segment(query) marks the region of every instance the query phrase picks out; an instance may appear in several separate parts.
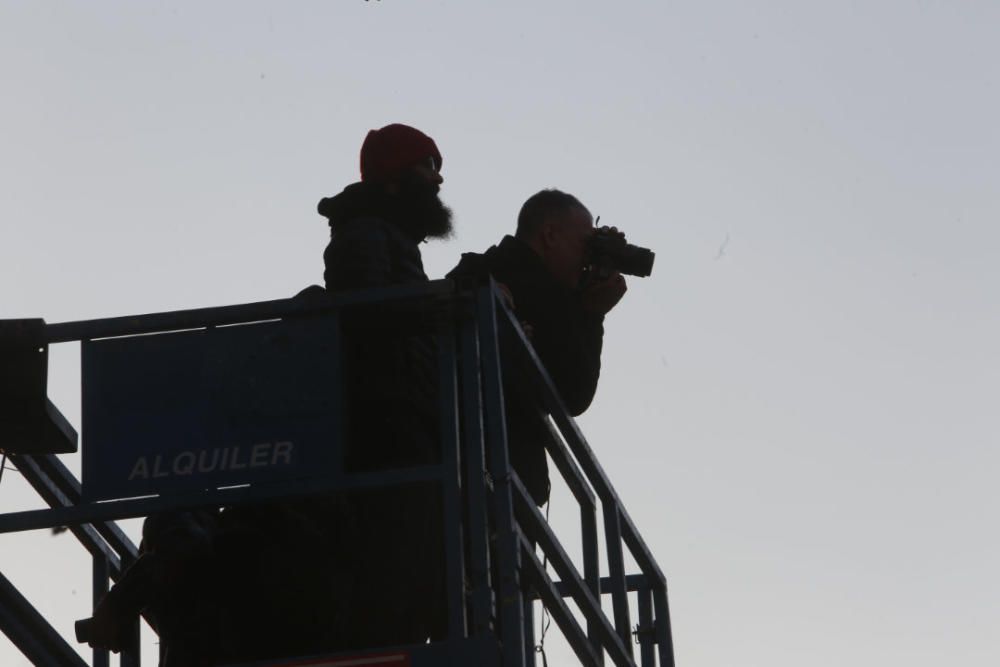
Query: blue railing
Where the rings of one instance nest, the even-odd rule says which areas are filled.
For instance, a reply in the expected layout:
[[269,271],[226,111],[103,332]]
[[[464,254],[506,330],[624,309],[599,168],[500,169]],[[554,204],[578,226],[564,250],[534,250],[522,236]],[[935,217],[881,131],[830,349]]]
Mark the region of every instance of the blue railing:
[[[371,473],[346,473],[335,463],[306,478],[300,476],[204,490],[165,490],[161,495],[93,502],[83,486],[54,455],[12,455],[11,459],[49,508],[0,515],[0,533],[66,525],[91,554],[95,602],[136,556],[136,547],[113,522],[160,512],[264,502],[282,498],[410,483],[435,484],[442,490],[448,612],[448,637],[435,644],[377,649],[397,651],[415,665],[473,664],[518,667],[534,665],[533,607],[537,600],[549,611],[582,665],[604,665],[606,656],[614,665],[674,665],[665,578],[587,442],[566,409],[515,318],[491,288],[437,281],[422,285],[345,293],[321,299],[292,299],[215,308],[46,325],[46,343],[83,341],[296,320],[315,316],[332,317],[368,309],[431,333],[437,342],[442,461],[435,465]],[[509,326],[516,344],[529,360],[528,377],[516,379],[540,388],[542,414],[551,415],[548,453],[579,507],[582,564],[573,562],[509,464],[498,330]],[[84,665],[67,641],[59,636],[6,579],[0,578],[0,627],[32,661],[56,665]],[[608,572],[602,577],[597,512],[600,505]],[[627,574],[624,557],[626,548],[641,571]],[[96,650],[92,665],[109,665],[107,652]],[[138,651],[123,654],[123,665],[139,665]],[[630,595],[638,611],[638,625],[633,627],[630,617]],[[611,597],[611,617],[602,610],[602,596]],[[549,562],[560,580],[552,581],[541,559]],[[83,455],[92,446],[83,430]],[[637,661],[632,644],[640,646]]]

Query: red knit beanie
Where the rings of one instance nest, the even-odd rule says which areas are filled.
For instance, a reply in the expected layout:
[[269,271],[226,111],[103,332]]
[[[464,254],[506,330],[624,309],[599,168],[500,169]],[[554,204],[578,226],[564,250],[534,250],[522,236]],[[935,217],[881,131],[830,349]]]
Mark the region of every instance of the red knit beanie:
[[369,131],[361,147],[360,160],[361,180],[371,182],[384,182],[392,180],[407,168],[417,164],[429,157],[434,157],[438,170],[442,162],[441,154],[432,139],[415,128],[401,124],[390,124],[380,129]]

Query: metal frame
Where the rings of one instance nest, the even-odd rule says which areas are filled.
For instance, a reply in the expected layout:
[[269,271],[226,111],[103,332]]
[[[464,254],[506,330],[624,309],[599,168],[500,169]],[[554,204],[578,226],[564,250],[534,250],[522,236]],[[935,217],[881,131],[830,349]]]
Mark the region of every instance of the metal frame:
[[[46,341],[54,343],[232,325],[358,308],[377,308],[381,314],[398,311],[400,319],[432,328],[437,339],[443,455],[441,464],[374,473],[348,474],[338,470],[315,480],[258,484],[191,493],[90,503],[82,501],[82,485],[55,456],[11,456],[12,461],[49,507],[0,515],[0,533],[67,525],[91,555],[95,603],[136,556],[136,547],[112,521],[156,512],[259,502],[320,492],[430,482],[442,488],[448,612],[448,637],[429,645],[403,647],[414,665],[471,664],[523,667],[535,664],[532,605],[537,599],[548,609],[583,665],[603,665],[606,655],[614,665],[674,666],[665,578],[518,324],[491,285],[482,289],[436,280],[427,284],[346,293],[319,300],[290,299],[242,305],[47,325]],[[520,379],[540,386],[546,412],[551,416],[549,454],[579,506],[583,559],[581,575],[509,465],[499,342],[500,328],[510,328],[528,360],[531,377]],[[75,652],[0,574],[0,628],[37,664],[82,665]],[[609,572],[601,577],[597,517],[600,502]],[[641,570],[636,574],[625,573],[624,554],[626,547]],[[535,549],[540,549],[561,580],[552,582]],[[632,629],[629,613],[629,595],[635,595],[639,625]],[[92,665],[109,665],[108,653],[95,650]],[[601,607],[601,596],[610,596],[614,613],[610,619]],[[139,665],[138,651],[122,657],[122,665]],[[639,662],[633,654],[633,637],[639,645]]]
[[[553,383],[520,327],[516,317],[500,299],[499,306],[531,362],[528,366],[533,377],[528,379],[541,388],[544,407],[555,424],[548,452],[580,505],[585,575],[582,580],[576,572],[559,573],[571,588],[580,580],[588,584],[590,595],[610,594],[612,598],[615,630],[628,656],[617,656],[604,644],[615,664],[635,665],[631,646],[633,632],[642,649],[642,666],[654,665],[657,657],[661,666],[674,666],[674,659],[669,614],[666,579],[628,514],[610,481],[583,435],[565,407]],[[597,571],[598,545],[594,520],[594,492],[601,501],[610,578],[599,578]],[[601,624],[603,614],[593,612],[582,610],[588,622],[588,632],[591,643],[597,642],[595,635],[603,634]],[[622,545],[626,546],[640,569],[639,578],[625,576]],[[636,591],[641,623],[633,630],[629,618],[628,594]],[[582,636],[573,636],[573,628],[561,628],[575,649],[585,640]],[[532,503],[518,480],[523,508]],[[538,513],[535,523],[547,531],[544,520]],[[655,617],[647,605],[650,595],[655,605]],[[542,548],[550,559],[560,557],[558,553],[552,553]],[[657,649],[654,654],[647,645],[655,643]]]

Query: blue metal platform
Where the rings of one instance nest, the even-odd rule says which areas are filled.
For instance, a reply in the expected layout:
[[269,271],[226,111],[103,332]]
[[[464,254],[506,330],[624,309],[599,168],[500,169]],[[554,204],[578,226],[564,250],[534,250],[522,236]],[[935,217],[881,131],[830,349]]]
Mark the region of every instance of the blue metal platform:
[[[534,665],[533,606],[540,599],[583,665],[674,665],[666,580],[576,423],[570,416],[515,318],[492,288],[438,281],[421,285],[176,312],[44,325],[44,345],[80,340],[83,369],[82,484],[54,454],[10,454],[10,458],[48,507],[0,515],[0,533],[67,526],[90,553],[96,600],[136,557],[136,547],[113,522],[160,512],[255,503],[322,493],[416,483],[437,485],[443,497],[448,637],[436,643],[258,663],[259,667],[286,665],[477,665],[511,667]],[[341,460],[343,393],[340,381],[340,329],[343,318],[372,315],[434,337],[437,345],[442,458],[439,464],[371,473],[346,473]],[[508,463],[498,331],[508,328],[520,353],[530,360],[523,381],[537,388],[551,433],[548,453],[579,506],[582,562],[574,563]],[[35,665],[83,665],[77,653],[0,573],[0,628]],[[121,665],[139,665],[137,650],[122,654]],[[96,650],[92,665],[109,665],[108,653]],[[640,571],[626,573],[626,551]],[[600,601],[606,596],[614,613],[605,614]],[[604,546],[599,541],[598,508]],[[639,612],[634,625],[629,608]]]

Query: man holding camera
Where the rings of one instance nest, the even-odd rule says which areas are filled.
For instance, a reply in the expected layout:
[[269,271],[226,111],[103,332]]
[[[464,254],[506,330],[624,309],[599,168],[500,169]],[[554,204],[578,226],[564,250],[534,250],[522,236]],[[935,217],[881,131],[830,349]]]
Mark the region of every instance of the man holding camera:
[[[465,253],[457,266],[447,276],[451,278],[491,276],[506,288],[519,319],[525,324],[535,350],[556,387],[568,411],[575,416],[585,411],[594,397],[599,377],[605,315],[617,305],[627,289],[624,277],[617,271],[600,272],[588,270],[595,234],[602,234],[624,244],[624,236],[615,229],[596,228],[591,214],[576,197],[553,188],[536,193],[524,203],[518,217],[516,232],[482,254]],[[544,446],[550,435],[529,392],[510,384],[506,393],[510,462],[537,504],[542,506],[549,497],[549,481]],[[505,381],[514,377],[517,370],[505,359]]]

